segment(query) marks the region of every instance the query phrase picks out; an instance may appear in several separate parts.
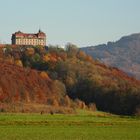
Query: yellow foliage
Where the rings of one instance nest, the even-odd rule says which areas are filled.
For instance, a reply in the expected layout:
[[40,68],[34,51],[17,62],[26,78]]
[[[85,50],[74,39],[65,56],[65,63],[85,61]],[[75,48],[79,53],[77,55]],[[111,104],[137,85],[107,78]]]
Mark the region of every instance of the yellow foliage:
[[47,72],[42,71],[40,74],[41,77],[45,79],[50,79],[47,73]]
[[51,62],[58,62],[56,61],[61,60],[61,57],[55,58],[57,57],[51,54],[47,54],[43,56],[43,60],[46,62],[50,61]]
[[43,60],[46,62],[48,62],[50,59],[50,55],[47,54],[43,56]]
[[22,61],[20,60],[15,60],[15,65],[22,67],[23,67]]

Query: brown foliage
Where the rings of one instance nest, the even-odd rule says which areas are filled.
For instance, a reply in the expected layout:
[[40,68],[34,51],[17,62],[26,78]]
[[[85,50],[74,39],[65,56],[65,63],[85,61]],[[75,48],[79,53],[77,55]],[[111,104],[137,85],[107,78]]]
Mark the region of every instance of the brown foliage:
[[[21,67],[16,66],[14,65],[8,64],[4,62],[0,62],[0,68],[1,66],[0,75],[0,102],[10,102],[8,103],[17,102],[32,102],[45,103],[50,95],[53,96],[51,95],[59,96],[59,95],[56,89],[54,93],[52,89],[53,83],[54,82],[50,79],[49,78],[46,73],[42,72],[41,75],[36,70],[24,69]],[[53,87],[54,89],[56,88],[54,87]]]
[[77,107],[81,109],[86,109],[86,106],[84,102],[78,99],[76,99],[75,102]]

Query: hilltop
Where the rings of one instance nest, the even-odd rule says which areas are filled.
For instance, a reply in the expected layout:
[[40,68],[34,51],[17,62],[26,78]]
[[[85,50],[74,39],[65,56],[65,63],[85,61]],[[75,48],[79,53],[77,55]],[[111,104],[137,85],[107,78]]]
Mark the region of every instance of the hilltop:
[[140,55],[139,57],[140,51],[140,33],[136,33],[138,34],[134,34],[127,36],[122,37],[121,39],[115,42],[109,42],[106,44],[99,45],[95,46],[93,46],[82,48],[82,50],[86,52],[86,53],[90,55],[95,59],[97,59],[106,64],[111,66],[116,67],[122,70],[127,73],[131,76],[136,77],[134,78],[140,79]]

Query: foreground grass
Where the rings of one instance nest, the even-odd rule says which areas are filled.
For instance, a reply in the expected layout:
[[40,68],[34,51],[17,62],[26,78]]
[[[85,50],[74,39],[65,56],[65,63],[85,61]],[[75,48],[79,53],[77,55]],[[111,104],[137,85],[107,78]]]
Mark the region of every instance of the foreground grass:
[[97,112],[95,113],[86,112],[82,111],[78,111],[80,112],[76,115],[48,115],[42,114],[44,115],[36,114],[0,114],[0,140],[140,140],[140,118],[125,117],[113,116],[106,114]]

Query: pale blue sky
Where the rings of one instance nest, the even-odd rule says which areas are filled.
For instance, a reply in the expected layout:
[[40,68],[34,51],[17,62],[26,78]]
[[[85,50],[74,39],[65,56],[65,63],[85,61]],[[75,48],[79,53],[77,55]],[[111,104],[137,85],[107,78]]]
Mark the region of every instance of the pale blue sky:
[[48,44],[59,44],[63,45],[67,43],[67,42],[71,42],[80,46],[94,45],[96,44],[105,43],[108,41],[114,41],[120,38],[121,36],[140,32],[140,0],[0,0],[0,38],[1,42],[10,43],[11,35],[13,32],[20,30],[24,32],[30,32],[30,33],[38,31],[39,27],[47,34],[48,38]]

